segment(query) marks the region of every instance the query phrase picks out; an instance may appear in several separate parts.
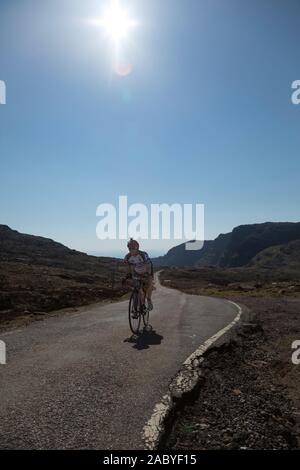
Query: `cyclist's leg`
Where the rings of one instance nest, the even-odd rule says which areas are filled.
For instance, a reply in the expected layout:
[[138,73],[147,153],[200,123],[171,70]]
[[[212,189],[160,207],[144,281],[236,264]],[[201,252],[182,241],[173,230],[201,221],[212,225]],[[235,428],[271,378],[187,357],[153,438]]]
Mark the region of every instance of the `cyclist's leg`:
[[[131,285],[130,286],[134,293],[133,297],[133,310],[134,314],[137,314],[139,310],[139,306],[140,298],[138,290],[138,288],[140,281],[136,276],[132,276],[131,283],[130,283]],[[135,293],[136,291],[137,293],[136,295]]]
[[151,277],[150,276],[146,286],[146,296],[148,300],[151,300],[153,289],[153,281]]
[[146,305],[145,304],[145,290],[143,285],[142,285],[139,292],[140,296],[140,301],[142,306]]
[[153,282],[153,278],[151,274],[149,273],[147,277],[147,279],[145,287],[146,296],[148,303],[149,309],[152,310],[153,308],[152,300]]

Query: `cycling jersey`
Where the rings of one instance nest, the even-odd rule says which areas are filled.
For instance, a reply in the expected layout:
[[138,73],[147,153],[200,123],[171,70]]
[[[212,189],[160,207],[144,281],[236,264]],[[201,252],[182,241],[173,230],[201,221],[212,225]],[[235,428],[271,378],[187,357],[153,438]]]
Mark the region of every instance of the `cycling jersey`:
[[126,264],[128,264],[133,268],[134,272],[140,275],[142,275],[148,272],[149,272],[149,266],[151,269],[151,274],[152,272],[152,264],[150,259],[147,253],[146,252],[138,251],[137,255],[132,255],[129,253],[126,255],[124,260]]

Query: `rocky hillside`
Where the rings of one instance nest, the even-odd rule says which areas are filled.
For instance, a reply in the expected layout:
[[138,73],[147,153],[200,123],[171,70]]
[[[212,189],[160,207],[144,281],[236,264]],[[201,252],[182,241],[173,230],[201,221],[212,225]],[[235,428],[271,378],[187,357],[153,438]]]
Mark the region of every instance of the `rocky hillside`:
[[124,274],[124,268],[120,260],[109,258],[100,258],[88,255],[68,248],[61,244],[46,238],[23,234],[11,229],[7,226],[0,225],[0,320],[7,319],[19,314],[32,315],[66,307],[72,307],[86,304],[100,300],[117,298],[123,294],[120,281]]
[[86,269],[90,267],[94,267],[101,262],[104,265],[111,262],[111,258],[99,258],[92,256],[70,249],[59,243],[47,238],[31,235],[23,234],[4,225],[0,225],[0,262],[14,262],[55,267],[74,268],[77,270]]
[[212,241],[205,241],[202,249],[198,251],[190,250],[185,250],[185,243],[179,245],[172,248],[168,251],[166,255],[158,257],[153,259],[154,266],[193,266],[197,264],[201,258],[203,254],[207,252],[209,245],[213,243]]
[[279,269],[283,271],[286,269],[300,273],[300,240],[296,240],[286,244],[273,246],[264,250],[260,252],[252,259],[248,265],[250,267],[274,270]]
[[[292,241],[300,240],[300,223],[269,223],[246,225],[235,227],[231,233],[219,235],[214,241],[206,241],[202,249],[198,251],[187,251],[184,244],[178,246],[171,249],[166,255],[155,260],[155,265],[168,266],[195,266],[238,267],[245,266],[262,251],[275,246],[288,244]],[[297,250],[298,245],[294,245],[294,250]]]
[[232,232],[225,250],[219,262],[220,266],[231,267],[243,266],[249,263],[258,253],[267,248],[278,245],[285,244],[295,240],[300,240],[300,223],[265,223],[263,224],[244,225],[235,228]]

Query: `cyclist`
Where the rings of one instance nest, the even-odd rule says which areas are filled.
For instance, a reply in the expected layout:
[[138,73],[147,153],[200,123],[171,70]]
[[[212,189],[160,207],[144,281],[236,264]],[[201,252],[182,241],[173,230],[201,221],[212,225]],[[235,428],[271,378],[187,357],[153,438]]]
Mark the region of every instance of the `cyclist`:
[[147,298],[148,306],[149,310],[153,310],[153,306],[151,298],[153,287],[153,265],[147,253],[139,250],[139,243],[135,240],[131,238],[127,245],[129,251],[127,255],[125,256],[124,261],[128,268],[128,273],[126,277],[126,281],[130,278],[133,282],[141,280],[142,286],[140,293],[140,299],[143,312],[146,308],[145,303],[145,298]]

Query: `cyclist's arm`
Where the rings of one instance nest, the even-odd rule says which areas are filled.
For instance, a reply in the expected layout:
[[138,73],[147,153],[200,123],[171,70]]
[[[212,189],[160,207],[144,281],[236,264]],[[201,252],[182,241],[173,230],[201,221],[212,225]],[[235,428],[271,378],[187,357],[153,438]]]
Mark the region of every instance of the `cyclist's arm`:
[[153,264],[150,258],[149,262],[150,260],[151,270],[151,275],[153,278],[154,274],[154,269]]
[[124,264],[125,264],[127,269],[126,278],[130,278],[132,275],[132,267],[128,261],[128,255],[126,255],[124,259]]
[[150,264],[151,275],[153,278],[154,267],[153,269],[153,264],[147,252],[141,251],[140,252],[140,253],[142,256],[144,260],[145,264],[149,265]]

